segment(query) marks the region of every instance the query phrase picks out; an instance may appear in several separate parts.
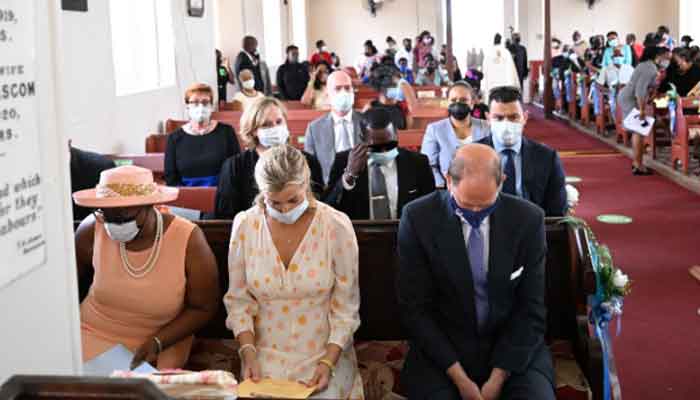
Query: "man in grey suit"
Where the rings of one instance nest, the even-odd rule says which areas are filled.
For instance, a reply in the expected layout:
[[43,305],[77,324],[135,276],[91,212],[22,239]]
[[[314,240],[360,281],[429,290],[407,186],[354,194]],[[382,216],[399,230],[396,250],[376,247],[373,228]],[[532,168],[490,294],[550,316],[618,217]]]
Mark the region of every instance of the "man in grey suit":
[[323,172],[324,184],[328,185],[329,177],[336,153],[351,149],[357,144],[361,142],[360,135],[361,130],[360,125],[361,115],[353,110],[354,100],[354,91],[351,77],[343,71],[335,71],[328,77],[326,87],[331,105],[331,113],[313,121],[308,125],[305,136],[305,151],[316,157],[320,164]]

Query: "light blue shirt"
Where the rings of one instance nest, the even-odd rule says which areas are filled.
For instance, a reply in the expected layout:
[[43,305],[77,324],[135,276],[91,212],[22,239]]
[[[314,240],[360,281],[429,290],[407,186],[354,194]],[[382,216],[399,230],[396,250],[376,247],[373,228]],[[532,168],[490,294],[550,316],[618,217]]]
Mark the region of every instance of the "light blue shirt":
[[507,157],[504,151],[508,149],[512,150],[516,153],[513,156],[515,166],[516,182],[516,192],[519,197],[524,198],[524,194],[522,182],[522,139],[513,147],[507,147],[496,140],[495,136],[492,136],[493,145],[495,150],[500,155],[502,169],[505,169]]
[[[602,63],[602,68],[605,69],[609,65],[613,63],[613,59],[614,49],[608,46],[604,52]],[[629,45],[624,45],[623,48],[622,55],[624,59],[623,64],[629,65],[633,65],[633,60],[631,48]]]
[[[457,149],[463,145],[457,137],[452,125],[449,117],[430,124],[427,126],[421,147],[421,153],[427,156],[435,178],[435,183],[437,187],[444,187],[446,184],[444,176],[446,176],[451,161]],[[486,121],[479,119],[471,118],[471,142],[477,142],[490,134],[490,130]]]

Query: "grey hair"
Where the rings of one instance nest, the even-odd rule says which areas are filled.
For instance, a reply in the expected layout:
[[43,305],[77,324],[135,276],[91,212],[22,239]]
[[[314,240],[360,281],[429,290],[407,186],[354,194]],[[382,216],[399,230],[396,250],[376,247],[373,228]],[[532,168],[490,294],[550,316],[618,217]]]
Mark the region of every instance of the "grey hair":
[[271,148],[262,153],[256,164],[254,174],[255,180],[260,192],[255,199],[254,204],[264,208],[264,197],[266,193],[277,193],[283,191],[287,185],[293,184],[306,185],[307,189],[307,198],[311,206],[315,205],[310,183],[310,170],[305,157],[303,153],[292,146],[286,145],[280,145]]
[[[465,176],[478,174],[482,169],[477,167],[474,162],[463,157],[454,156],[451,162],[448,170],[448,174],[451,178],[454,185],[458,185],[459,183]],[[502,184],[503,171],[500,159],[496,156],[490,163],[488,170],[489,174],[494,180],[497,186]]]

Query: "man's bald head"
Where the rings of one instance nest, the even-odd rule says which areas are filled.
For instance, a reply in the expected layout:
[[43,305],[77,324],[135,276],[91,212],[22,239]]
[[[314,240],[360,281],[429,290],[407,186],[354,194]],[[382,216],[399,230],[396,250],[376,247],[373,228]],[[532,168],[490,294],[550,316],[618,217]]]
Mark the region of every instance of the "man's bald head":
[[[343,115],[350,111],[352,106],[353,98],[351,98],[347,95],[354,95],[352,81],[351,77],[345,71],[335,71],[328,76],[326,86],[331,103],[333,112]],[[345,97],[351,99],[344,103],[345,108],[338,109],[334,99],[338,94],[346,94]]]
[[459,148],[449,167],[447,179],[448,187],[461,207],[476,211],[486,208],[495,202],[502,183],[504,179],[499,156],[491,147],[481,144],[469,144]]

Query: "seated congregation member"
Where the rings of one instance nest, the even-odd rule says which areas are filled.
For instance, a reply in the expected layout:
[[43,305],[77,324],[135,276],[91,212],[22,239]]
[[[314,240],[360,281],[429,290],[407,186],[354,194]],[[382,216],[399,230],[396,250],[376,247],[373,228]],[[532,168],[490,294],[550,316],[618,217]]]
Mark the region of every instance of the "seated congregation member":
[[213,94],[212,90],[207,84],[196,84],[187,89],[185,96],[186,108],[189,118],[189,122],[169,135],[167,141],[164,164],[165,179],[168,186],[216,186],[222,163],[228,158],[240,152],[240,146],[237,140],[233,127],[211,119]]
[[327,87],[327,83],[329,75],[331,72],[331,66],[324,61],[319,61],[312,69],[306,88],[300,100],[302,104],[309,106],[316,110],[326,110],[330,108]]
[[336,153],[351,149],[360,142],[360,126],[361,114],[353,111],[354,99],[354,93],[352,81],[349,75],[343,71],[335,71],[328,78],[327,91],[331,106],[330,113],[311,122],[307,127],[304,145],[305,151],[316,157],[320,164],[323,172],[324,184],[328,184],[331,169]]
[[315,387],[319,397],[339,399],[363,399],[363,388],[353,344],[353,336],[359,325],[359,259],[357,242],[351,221],[347,216],[314,199],[310,189],[310,172],[303,152],[282,144],[272,148],[262,154],[255,168],[255,179],[260,192],[252,208],[236,216],[233,224],[229,254],[230,287],[224,298],[228,316],[226,322],[240,344],[240,353],[243,364],[242,379],[250,378],[256,381],[264,377],[304,382]]
[[489,129],[486,121],[474,118],[471,115],[475,99],[475,94],[473,89],[467,82],[461,81],[452,85],[447,93],[449,105],[448,109],[449,117],[430,124],[427,126],[421,147],[421,152],[427,156],[434,175],[436,186],[443,189],[446,183],[445,176],[457,148],[466,144],[480,140],[489,135]]
[[478,142],[494,148],[500,157],[506,177],[502,187],[503,192],[528,200],[542,208],[548,217],[564,216],[568,209],[565,185],[565,174],[557,152],[545,145],[523,137],[523,131],[529,115],[523,108],[521,93],[517,87],[498,87],[491,91],[489,121],[492,134]]
[[122,166],[102,172],[99,183],[95,188],[73,193],[76,204],[97,210],[82,221],[75,234],[76,257],[79,276],[83,277],[94,269],[94,278],[88,294],[81,304],[81,330],[83,361],[88,361],[121,343],[135,354],[131,369],[146,361],[160,369],[184,367],[189,356],[194,334],[214,316],[219,306],[218,278],[216,260],[201,229],[185,219],[158,211],[154,205],[175,200],[179,189],[155,185],[151,170],[133,166]]
[[628,44],[619,42],[617,31],[612,31],[607,33],[607,46],[604,51],[603,55],[602,66],[604,68],[613,63],[613,59],[614,55],[616,49],[620,51],[622,55],[623,59],[623,64],[629,65],[633,65],[633,59],[632,48]]
[[372,108],[365,113],[361,124],[362,130],[362,141],[351,150],[338,153],[335,158],[330,177],[331,187],[325,201],[349,216],[351,220],[380,220],[400,218],[404,205],[435,190],[434,180],[427,157],[398,147],[397,132],[392,123],[390,114],[383,108]]
[[280,95],[283,100],[288,100],[297,101],[301,99],[310,80],[309,69],[308,63],[299,63],[299,50],[297,46],[289,45],[286,52],[287,56],[285,63],[278,68],[276,81]]
[[610,109],[610,114],[614,122],[616,116],[616,111],[617,103],[616,96],[619,92],[620,88],[628,84],[635,69],[630,65],[624,63],[624,59],[621,52],[617,49],[615,51],[615,57],[613,57],[613,63],[604,68],[602,72],[597,75],[596,82],[602,86],[606,86],[609,90],[609,94],[606,95]]
[[481,144],[469,144],[459,149],[449,169],[447,191],[438,191],[409,204],[405,209],[399,226],[398,243],[399,262],[398,285],[398,300],[405,328],[411,341],[401,378],[410,399],[450,400],[467,399],[554,399],[552,359],[545,342],[546,311],[544,303],[546,242],[543,211],[531,203],[499,192],[504,180],[499,158],[495,151]]
[[254,78],[254,89],[259,92],[265,92],[265,82],[259,53],[258,52],[258,42],[256,38],[252,36],[245,36],[242,41],[242,49],[237,56],[234,66],[234,71],[238,80],[239,87],[242,87],[240,80],[240,72],[245,69],[252,71]]
[[661,90],[669,90],[672,83],[675,87],[679,96],[686,97],[691,90],[700,82],[700,66],[694,64],[690,49],[682,47],[678,47],[673,50],[673,62],[669,68],[665,78],[661,86]]
[[407,57],[401,57],[397,63],[401,74],[401,78],[410,84],[414,84],[414,78],[413,71],[410,66]]
[[317,51],[311,56],[310,61],[311,65],[315,67],[322,61],[326,62],[328,64],[332,64],[332,56],[328,49],[328,48],[324,40],[318,40],[316,43],[316,47]]
[[419,86],[443,86],[450,85],[450,80],[447,74],[439,68],[438,63],[430,53],[426,57],[426,67],[420,70],[416,79],[415,84]]
[[[69,142],[71,183],[71,192],[73,193],[82,190],[93,188],[97,185],[102,171],[116,167],[114,161],[100,154],[79,149],[72,146],[71,142]],[[73,221],[82,220],[92,213],[91,209],[79,206],[73,200]]]
[[[220,174],[215,203],[215,218],[232,220],[238,213],[246,210],[252,206],[255,198],[259,193],[254,177],[254,170],[261,154],[276,146],[288,144],[290,135],[287,126],[287,115],[286,110],[280,101],[271,97],[267,97],[256,102],[244,112],[241,118],[241,127],[240,136],[248,149],[224,161]],[[323,191],[324,184],[320,165],[315,157],[303,152],[311,172],[311,190],[319,197]]]
[[251,70],[245,69],[239,73],[239,79],[241,83],[240,91],[235,94],[232,100],[234,104],[235,109],[245,111],[252,103],[261,98],[265,95],[255,89],[255,79]]

